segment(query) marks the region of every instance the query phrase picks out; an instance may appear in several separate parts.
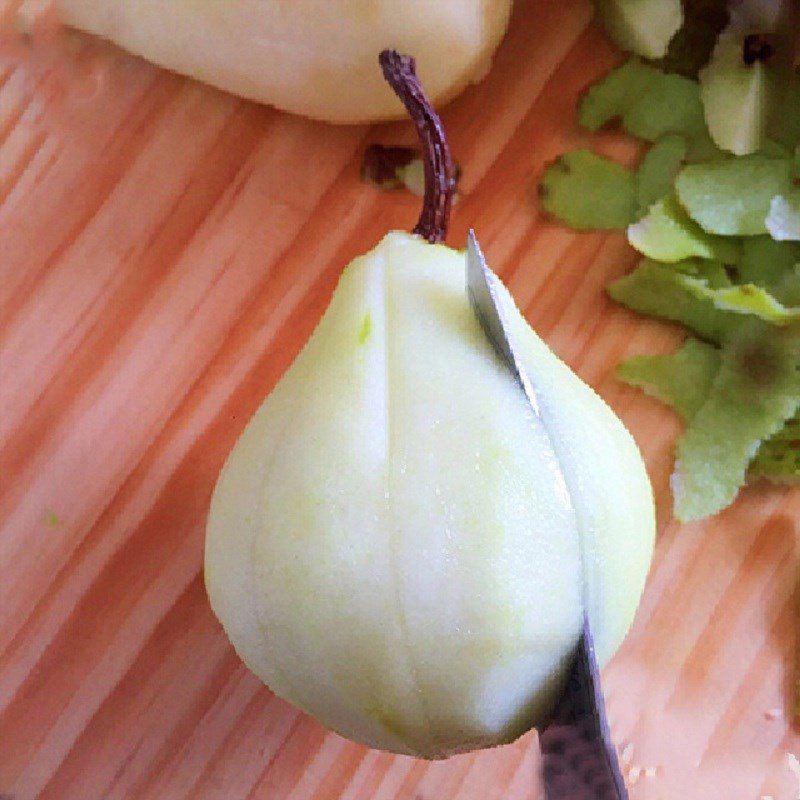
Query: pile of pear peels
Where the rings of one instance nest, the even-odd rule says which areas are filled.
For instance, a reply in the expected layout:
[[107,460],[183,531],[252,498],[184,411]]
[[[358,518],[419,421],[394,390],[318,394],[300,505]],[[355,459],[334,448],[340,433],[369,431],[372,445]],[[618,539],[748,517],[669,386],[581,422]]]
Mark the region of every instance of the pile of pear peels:
[[[540,185],[542,207],[575,230],[621,229],[643,258],[633,272],[607,287],[612,299],[638,312],[683,324],[690,335],[673,354],[633,357],[619,366],[618,377],[673,407],[687,425],[678,443],[672,484],[676,517],[683,522],[709,516],[730,505],[745,482],[763,479],[777,483],[800,483],[800,82],[795,51],[796,9],[791,2],[748,0],[676,4],[643,0],[600,4],[612,37],[637,54],[588,90],[579,105],[579,124],[593,132],[613,123],[651,145],[635,170],[584,149],[567,153],[547,168]],[[658,19],[647,19],[648,8],[657,10]]]

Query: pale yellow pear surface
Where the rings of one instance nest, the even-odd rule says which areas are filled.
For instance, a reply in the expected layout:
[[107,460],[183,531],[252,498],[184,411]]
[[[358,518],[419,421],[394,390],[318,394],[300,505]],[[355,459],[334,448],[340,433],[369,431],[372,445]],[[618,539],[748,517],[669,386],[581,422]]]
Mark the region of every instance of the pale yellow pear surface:
[[215,491],[207,528],[206,582],[212,605],[244,662],[278,694],[344,735],[374,747],[431,758],[509,741],[546,718],[560,691],[588,611],[601,664],[615,652],[632,622],[650,562],[655,531],[652,493],[640,455],[630,435],[605,403],[547,348],[520,315],[507,291],[500,287],[504,313],[540,404],[536,413],[484,335],[466,296],[464,253],[396,231],[346,269],[326,313],[305,348],[248,424],[226,463]]
[[486,73],[493,54],[507,26],[512,0],[279,0],[62,0],[56,0],[56,7],[65,23],[112,40],[126,49],[160,65],[245,97],[311,117],[336,122],[362,122],[403,116],[403,108],[374,66],[379,53],[387,47],[415,54],[419,74],[432,101],[443,102]]

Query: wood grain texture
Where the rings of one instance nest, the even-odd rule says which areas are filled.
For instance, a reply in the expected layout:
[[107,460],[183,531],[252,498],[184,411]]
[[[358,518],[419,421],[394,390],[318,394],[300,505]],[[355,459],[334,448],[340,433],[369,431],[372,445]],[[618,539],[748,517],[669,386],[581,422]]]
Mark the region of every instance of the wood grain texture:
[[[0,4],[0,471],[0,796],[17,800],[92,800],[208,798],[231,800],[532,800],[538,796],[535,733],[508,747],[431,764],[367,750],[338,738],[270,694],[238,661],[209,608],[200,576],[204,521],[217,472],[243,425],[301,347],[321,314],[342,267],[392,228],[413,225],[418,201],[404,194],[381,194],[358,183],[359,158],[367,141],[411,142],[409,126],[328,127],[258,107],[156,69],[101,43],[75,35],[31,46],[10,35],[12,0]],[[626,354],[666,350],[680,338],[676,330],[634,316],[606,301],[602,287],[636,261],[619,235],[573,235],[541,217],[533,188],[544,164],[568,147],[584,144],[631,162],[638,148],[612,132],[590,139],[575,127],[575,102],[581,90],[619,58],[590,23],[590,5],[576,0],[520,0],[491,75],[444,110],[444,119],[464,175],[450,239],[460,245],[474,225],[488,256],[540,334],[622,415],[643,449],[656,489],[661,521],[656,561],[634,631],[604,676],[614,736],[624,754],[633,800],[795,800],[800,790],[784,758],[800,746],[787,721],[794,639],[799,493],[755,488],[712,522],[679,527],[669,517],[670,450],[678,426],[671,414],[613,379],[613,366]]]

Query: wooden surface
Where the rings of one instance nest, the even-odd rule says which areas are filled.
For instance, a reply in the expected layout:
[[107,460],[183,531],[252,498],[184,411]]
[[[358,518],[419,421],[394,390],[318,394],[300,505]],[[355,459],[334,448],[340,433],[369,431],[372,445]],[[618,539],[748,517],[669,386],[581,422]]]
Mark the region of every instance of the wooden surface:
[[[7,17],[0,72],[0,410],[0,794],[3,799],[94,800],[195,798],[325,800],[525,800],[537,797],[535,734],[508,747],[433,764],[372,752],[342,740],[275,698],[241,666],[209,609],[200,573],[204,522],[215,476],[238,433],[312,330],[346,261],[374,244],[389,227],[409,227],[418,201],[403,194],[380,194],[358,183],[359,156],[368,141],[411,141],[408,126],[331,128],[257,107],[153,68],[109,47],[75,36],[29,47],[11,44]],[[633,800],[795,800],[799,791],[786,756],[800,744],[787,723],[795,615],[799,493],[755,488],[715,521],[679,528],[669,517],[670,451],[678,425],[670,413],[613,380],[612,368],[626,354],[669,349],[678,333],[610,305],[601,288],[636,260],[619,235],[573,235],[539,217],[533,186],[543,165],[566,148],[589,140],[575,128],[575,101],[582,88],[618,58],[590,22],[589,5],[571,0],[521,0],[490,77],[447,108],[444,117],[464,177],[450,242],[462,246],[468,225],[476,228],[489,258],[541,335],[618,410],[643,448],[657,493],[660,521],[656,562],[634,631],[604,677],[615,739],[623,752]],[[636,149],[612,133],[596,139],[600,151],[631,160]]]

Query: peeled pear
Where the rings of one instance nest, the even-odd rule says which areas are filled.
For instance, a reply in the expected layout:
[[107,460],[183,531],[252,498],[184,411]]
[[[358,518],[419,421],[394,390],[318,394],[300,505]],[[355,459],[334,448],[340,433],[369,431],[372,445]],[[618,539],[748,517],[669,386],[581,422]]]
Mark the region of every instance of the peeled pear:
[[455,186],[455,169],[441,125],[416,75],[414,59],[388,49],[380,54],[381,70],[415,122],[423,150],[425,185],[423,209],[413,234],[394,232],[345,269],[329,306],[305,348],[251,420],[227,460],[214,492],[207,526],[205,576],[210,602],[242,659],[273,691],[345,736],[376,748],[432,758],[510,741],[533,726],[546,723],[562,692],[588,618],[600,664],[612,656],[631,624],[651,557],[654,533],[653,497],[640,455],[630,435],[606,405],[537,339],[498,280],[497,288],[515,348],[537,393],[535,410],[487,338],[467,297],[465,255],[443,245]]
[[327,311],[300,355],[251,420],[227,461],[214,493],[207,529],[205,580],[212,606],[245,663],[278,694],[343,735],[373,747],[430,758],[506,742],[544,721],[558,696],[588,613],[601,665],[615,652],[631,624],[650,562],[654,535],[653,497],[641,458],[629,433],[605,403],[547,348],[520,314],[507,291],[500,285],[503,309],[517,349],[538,396],[539,414],[533,412],[512,376],[493,351],[466,297],[464,253],[395,231],[345,269]]
[[402,116],[402,106],[374,69],[376,56],[387,45],[415,53],[429,96],[437,103],[444,102],[484,75],[507,25],[512,0],[301,0],[61,0],[56,0],[57,9],[65,23],[111,40],[122,47],[160,65],[253,100],[310,117],[336,122],[365,122]]

